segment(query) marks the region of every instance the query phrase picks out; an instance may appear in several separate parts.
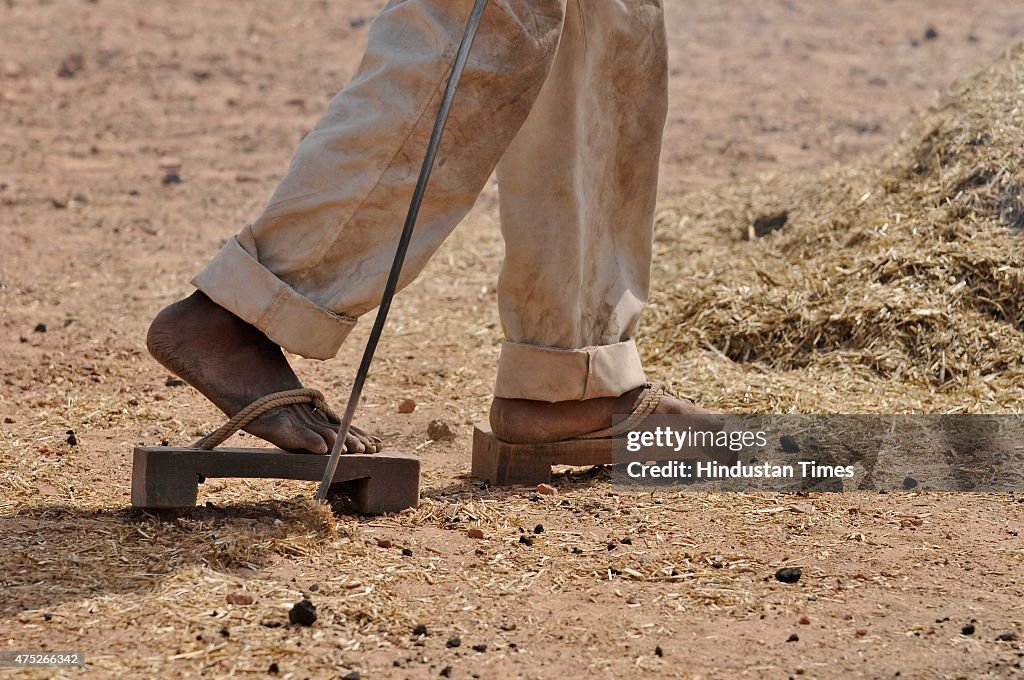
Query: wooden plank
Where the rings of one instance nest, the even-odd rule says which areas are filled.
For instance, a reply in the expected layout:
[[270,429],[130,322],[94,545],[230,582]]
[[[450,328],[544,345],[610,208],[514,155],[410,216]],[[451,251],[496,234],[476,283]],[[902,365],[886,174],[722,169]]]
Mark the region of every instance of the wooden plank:
[[[278,449],[249,449],[227,448],[205,451],[188,448],[166,447],[137,447],[133,454],[132,505],[144,508],[174,508],[195,506],[198,484],[208,478],[274,478],[319,481],[324,475],[328,456],[289,453]],[[363,514],[381,514],[417,506],[419,498],[419,459],[409,454],[386,451],[375,454],[356,454],[342,456],[333,479],[335,483],[348,483],[355,509]]]
[[496,486],[529,485],[551,481],[550,469],[552,465],[587,466],[612,464],[612,443],[610,439],[587,440],[574,440],[562,442],[538,444],[516,444],[502,441],[495,436],[486,423],[478,423],[474,429],[472,468],[472,476]]

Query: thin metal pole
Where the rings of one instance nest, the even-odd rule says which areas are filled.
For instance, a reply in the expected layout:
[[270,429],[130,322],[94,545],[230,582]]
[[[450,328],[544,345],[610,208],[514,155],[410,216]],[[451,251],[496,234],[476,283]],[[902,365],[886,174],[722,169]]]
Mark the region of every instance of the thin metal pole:
[[325,501],[337,467],[362,391],[394,297],[405,258],[425,192],[433,167],[458,84],[464,70],[488,0],[476,0],[450,74],[410,205],[394,259],[375,321],[364,351],[330,457],[316,496],[319,501]]

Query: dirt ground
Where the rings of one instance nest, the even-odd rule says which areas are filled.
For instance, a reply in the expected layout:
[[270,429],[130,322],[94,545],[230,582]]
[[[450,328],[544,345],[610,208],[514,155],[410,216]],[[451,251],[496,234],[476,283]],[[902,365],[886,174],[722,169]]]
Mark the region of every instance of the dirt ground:
[[[0,8],[0,614],[1,650],[84,650],[95,677],[214,677],[267,675],[285,678],[472,677],[892,678],[1020,677],[1024,646],[1010,635],[1023,636],[1024,496],[907,493],[793,496],[617,493],[602,473],[558,477],[556,496],[538,496],[528,489],[486,490],[468,479],[472,423],[486,416],[499,341],[494,284],[501,256],[493,185],[419,280],[397,299],[358,422],[384,435],[391,448],[419,452],[425,465],[423,503],[418,510],[387,518],[334,517],[309,503],[314,484],[282,481],[217,481],[201,486],[201,509],[182,518],[154,518],[128,508],[131,450],[136,443],[189,442],[221,418],[194,390],[174,385],[144,350],[145,326],[161,306],[190,292],[189,279],[236,229],[259,212],[297,144],[356,65],[377,0],[207,3],[110,0],[7,0]],[[955,78],[969,73],[1024,37],[1024,13],[1012,3],[905,0],[704,3],[668,1],[673,82],[660,191],[665,202],[737,177],[818,169],[880,148]],[[303,379],[342,403],[370,323],[363,323],[336,361],[294,361]],[[289,607],[305,595],[317,605],[320,619],[310,628],[287,626]],[[715,407],[716,393],[671,374],[656,374]],[[430,442],[426,425],[439,417],[458,433],[454,442]],[[181,158],[180,183],[166,183],[158,160],[166,155]],[[802,580],[789,586],[772,578],[781,566],[801,566]],[[77,670],[0,671],[70,678]],[[411,415],[396,412],[403,397],[419,404]],[[800,403],[813,403],[814,384],[807,384]]]

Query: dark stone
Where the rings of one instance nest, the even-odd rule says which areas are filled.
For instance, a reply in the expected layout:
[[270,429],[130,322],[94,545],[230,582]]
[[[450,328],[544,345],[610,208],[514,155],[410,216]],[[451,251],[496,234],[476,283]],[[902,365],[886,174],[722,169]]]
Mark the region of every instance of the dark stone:
[[544,533],[544,528],[542,524],[538,524],[534,527],[533,532],[535,534],[540,534]]
[[916,488],[918,484],[917,480],[909,476],[903,480],[902,486],[906,490],[910,490]]
[[1008,631],[1000,634],[995,638],[998,641],[1012,642],[1017,640],[1017,634],[1012,631]]
[[423,624],[419,624],[414,627],[413,631],[413,635],[420,636],[427,635],[428,631],[427,626]]
[[939,34],[936,28],[932,26],[928,26],[924,34],[924,40],[934,40],[938,38]]
[[457,648],[461,646],[461,639],[458,637],[453,637],[448,639],[446,643],[446,648]]
[[165,380],[165,386],[172,387],[178,387],[186,385],[186,381],[176,378],[169,378]]
[[974,634],[976,630],[975,626],[970,623],[963,625],[961,632],[964,636],[969,636]]
[[660,658],[664,656],[664,654],[663,650],[660,646],[656,646],[655,651],[655,655]]
[[309,599],[305,599],[293,605],[289,613],[289,619],[290,623],[305,626],[310,626],[314,624],[318,617],[315,606]]
[[630,545],[632,545],[632,541],[630,537],[623,537],[620,541],[621,544]]
[[778,569],[775,574],[776,581],[789,584],[794,584],[798,582],[802,576],[802,572],[800,568],[787,567]]
[[759,216],[754,220],[753,229],[755,237],[760,238],[783,228],[788,223],[788,210],[783,210],[773,213]]
[[519,543],[528,546],[533,546],[533,538],[522,534],[519,538]]
[[46,324],[42,323],[38,323],[34,328],[34,332],[39,333],[45,333],[47,332],[47,328]]
[[279,670],[279,665],[275,662],[271,663],[268,669],[268,673],[273,674],[278,674],[280,669]]
[[360,673],[357,671],[353,671],[342,677],[342,680],[360,680]]
[[787,642],[795,642],[799,641],[799,637],[797,633],[791,633],[787,639]]
[[401,551],[403,556],[407,556],[408,557],[413,556],[413,552],[411,548],[405,547]]
[[779,439],[780,446],[785,453],[796,453],[800,451],[800,448],[795,438],[789,435],[782,435]]
[[450,666],[445,666],[440,672],[441,677],[450,678],[454,669]]
[[478,644],[472,645],[472,649],[477,652],[482,653],[486,652],[488,648],[487,644],[482,643]]
[[179,184],[183,182],[183,180],[180,175],[176,172],[168,172],[162,180],[162,184],[167,185],[175,184]]

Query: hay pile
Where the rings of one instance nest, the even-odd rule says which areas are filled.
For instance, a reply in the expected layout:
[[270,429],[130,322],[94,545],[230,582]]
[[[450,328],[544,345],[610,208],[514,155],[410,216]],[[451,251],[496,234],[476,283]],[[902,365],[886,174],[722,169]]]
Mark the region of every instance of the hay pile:
[[1024,261],[1024,45],[1018,45],[989,68],[956,85],[880,156],[811,177],[769,177],[703,194],[659,215],[657,282],[645,333],[658,350],[649,360],[671,374],[700,354],[754,369],[758,375],[790,375],[812,384],[840,374],[881,387],[903,386],[918,399],[901,405],[897,399],[816,405],[829,410],[1020,410],[1024,402],[1024,308],[1021,304]]

